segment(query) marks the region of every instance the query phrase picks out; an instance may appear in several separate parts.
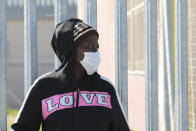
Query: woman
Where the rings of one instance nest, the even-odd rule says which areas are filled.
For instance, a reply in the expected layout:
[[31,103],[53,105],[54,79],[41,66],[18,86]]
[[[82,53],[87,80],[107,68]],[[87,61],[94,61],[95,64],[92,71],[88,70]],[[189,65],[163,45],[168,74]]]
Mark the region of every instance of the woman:
[[36,79],[27,94],[15,121],[11,126],[10,130],[15,131],[39,131],[40,125],[42,123],[42,130],[45,131],[131,131],[126,120],[124,114],[118,95],[113,85],[104,77],[98,74],[97,71],[100,61],[100,55],[98,50],[99,46],[98,41],[99,34],[95,28],[85,23],[81,19],[73,18],[57,24],[51,43],[52,47],[55,53],[61,62],[61,66],[57,69],[42,76]]

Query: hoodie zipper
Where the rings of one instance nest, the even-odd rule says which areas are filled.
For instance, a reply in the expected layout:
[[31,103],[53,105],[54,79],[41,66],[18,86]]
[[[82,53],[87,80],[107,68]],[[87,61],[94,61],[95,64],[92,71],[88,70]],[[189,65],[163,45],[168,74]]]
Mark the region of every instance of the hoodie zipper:
[[77,88],[77,98],[76,105],[77,103],[76,107],[78,107],[79,101],[79,96],[80,88]]
[[76,130],[74,131],[78,131],[78,110],[79,100],[79,96],[80,88],[77,88],[77,92],[76,103],[76,115],[75,113],[76,117],[75,116],[76,120],[76,127],[75,125],[76,129],[75,127]]

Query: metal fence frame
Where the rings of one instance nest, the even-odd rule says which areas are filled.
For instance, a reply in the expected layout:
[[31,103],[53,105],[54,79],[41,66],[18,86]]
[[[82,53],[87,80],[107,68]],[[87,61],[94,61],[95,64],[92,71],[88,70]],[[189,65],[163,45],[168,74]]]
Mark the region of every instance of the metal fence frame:
[[0,25],[0,104],[1,102],[0,111],[0,131],[6,131],[7,129],[7,107],[6,100],[7,102],[6,96],[6,85],[7,79],[6,81],[7,73],[7,69],[6,64],[7,66],[6,51],[7,47],[6,42],[6,11],[5,13],[6,7],[6,0],[0,0],[0,16],[1,20]]
[[145,71],[146,77],[146,122],[146,131],[158,131],[158,73],[157,50],[157,5],[157,1],[155,0],[145,0],[145,57],[146,73]]
[[176,106],[175,110],[176,122],[176,131],[187,131],[189,130],[188,117],[188,66],[187,61],[188,63],[187,56],[188,58],[187,53],[187,0],[175,0],[175,46],[175,98]]
[[121,100],[122,101],[122,105],[124,109],[126,119],[127,119],[128,122],[128,71],[127,52],[127,8],[126,3],[127,5],[127,0],[115,0],[115,22],[115,84]]
[[26,94],[36,78],[37,78],[37,74],[38,70],[37,63],[38,56],[37,55],[37,26],[36,9],[36,1],[32,0],[24,0],[24,71],[25,69],[24,74],[25,72],[24,76],[25,90],[24,92],[26,96]]

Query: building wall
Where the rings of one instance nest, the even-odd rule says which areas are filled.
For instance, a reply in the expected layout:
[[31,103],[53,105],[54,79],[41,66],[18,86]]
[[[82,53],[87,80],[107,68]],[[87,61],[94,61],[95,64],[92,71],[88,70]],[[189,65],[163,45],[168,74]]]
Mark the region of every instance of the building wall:
[[188,0],[187,18],[188,30],[187,29],[188,37],[188,82],[189,104],[189,131],[196,131],[196,7],[196,1],[192,0]]
[[128,111],[129,119],[129,124],[133,130],[134,131],[144,131],[146,130],[145,123],[145,79],[144,75],[142,75],[136,74],[138,75],[129,74],[128,77],[128,107],[129,113]]
[[145,65],[144,58],[144,29],[144,0],[127,0],[127,26],[128,26],[127,30],[128,50],[128,98],[129,103],[128,107],[129,111],[129,122],[132,127],[135,131],[144,131],[146,130],[145,121],[145,80],[144,69]]

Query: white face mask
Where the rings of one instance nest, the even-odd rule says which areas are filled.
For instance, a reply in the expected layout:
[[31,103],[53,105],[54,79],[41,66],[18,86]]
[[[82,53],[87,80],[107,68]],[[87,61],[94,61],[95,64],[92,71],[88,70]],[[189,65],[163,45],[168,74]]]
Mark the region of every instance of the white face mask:
[[98,51],[96,52],[84,52],[84,57],[82,61],[80,61],[80,62],[85,69],[88,75],[92,75],[95,71],[96,72],[99,66],[100,62],[100,52]]

